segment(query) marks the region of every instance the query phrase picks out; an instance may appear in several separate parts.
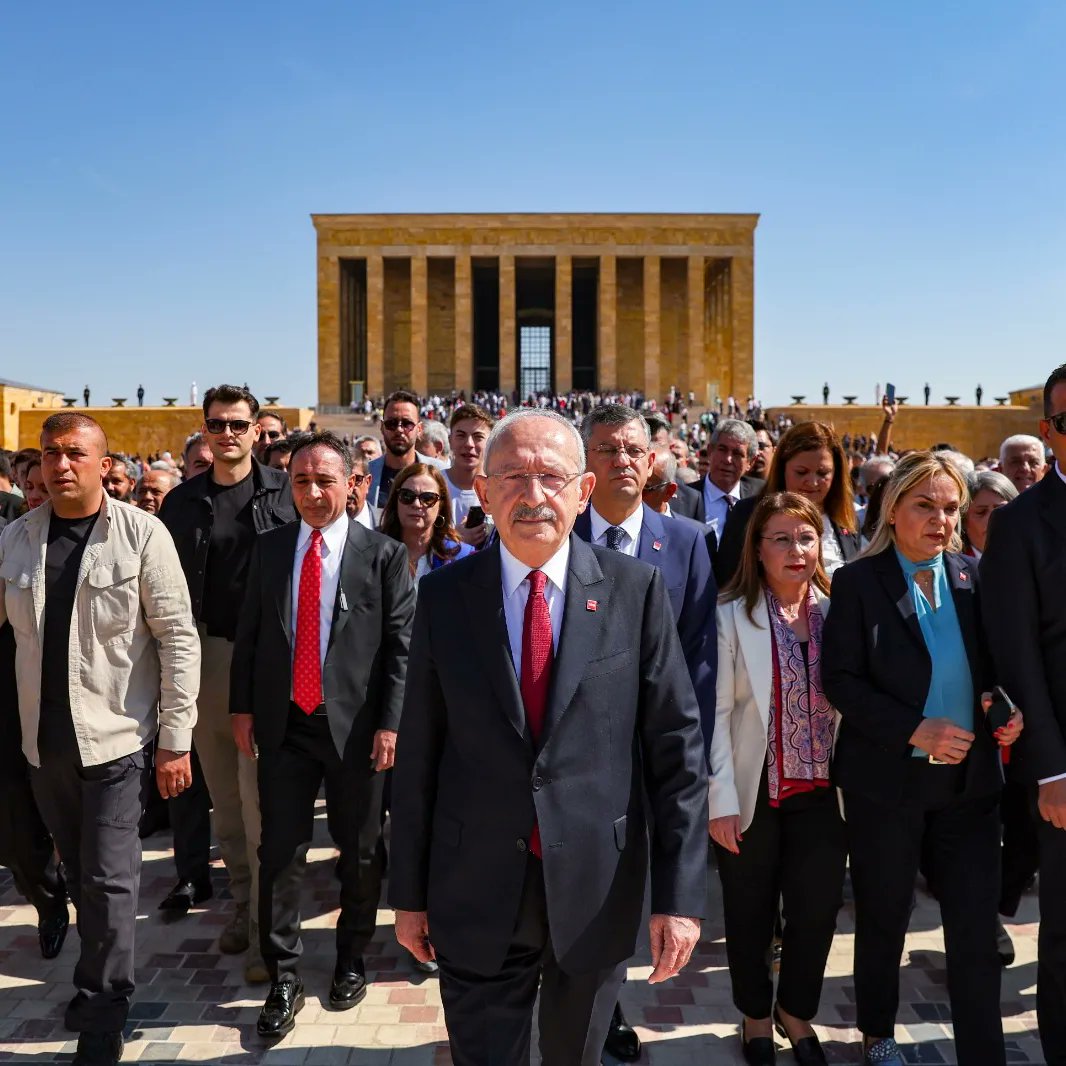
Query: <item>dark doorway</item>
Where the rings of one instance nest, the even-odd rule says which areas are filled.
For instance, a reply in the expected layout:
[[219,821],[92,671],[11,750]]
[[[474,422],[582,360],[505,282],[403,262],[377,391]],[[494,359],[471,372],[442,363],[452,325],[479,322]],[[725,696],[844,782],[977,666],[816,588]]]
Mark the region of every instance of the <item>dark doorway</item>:
[[338,402],[345,407],[352,401],[352,381],[361,382],[366,388],[367,366],[367,268],[365,259],[340,259],[340,377]]
[[598,261],[575,261],[573,266],[572,289],[572,382],[575,391],[595,391],[597,387],[598,313]]
[[499,289],[498,260],[475,260],[472,267],[474,384],[475,390],[497,390],[499,386]]

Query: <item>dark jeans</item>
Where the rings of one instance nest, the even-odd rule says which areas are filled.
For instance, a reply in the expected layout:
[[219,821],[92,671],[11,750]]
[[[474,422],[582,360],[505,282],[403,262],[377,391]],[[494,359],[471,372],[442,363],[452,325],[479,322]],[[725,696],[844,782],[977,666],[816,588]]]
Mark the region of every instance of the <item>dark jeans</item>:
[[210,882],[211,810],[211,799],[196,752],[194,747],[191,752],[192,776],[192,786],[178,796],[168,799],[169,818],[172,829],[175,864],[179,881],[189,881],[198,884]]
[[737,856],[716,845],[719,875],[722,883],[727,950],[734,1004],[741,1013],[756,1019],[770,1016],[774,993],[768,958],[779,914],[779,900],[783,905],[782,952],[777,1001],[787,1013],[808,1021],[817,1014],[827,959],[835,932],[837,915],[841,905],[847,852],[844,826],[839,813],[836,788],[791,797],[777,808],[771,807],[764,775],[751,825],[743,832]]
[[540,860],[530,855],[513,939],[500,972],[490,976],[469,973],[438,954],[441,993],[454,1066],[529,1066],[533,1007],[540,986],[540,1054],[543,1062],[552,1066],[599,1066],[612,1012],[625,971],[625,965],[578,974],[563,973],[555,959],[548,927],[543,872]]
[[996,1066],[1006,1063],[1000,1009],[1001,964],[996,951],[996,927],[1000,882],[1000,827],[998,794],[975,799],[961,798],[962,767],[932,765],[925,760],[911,759],[903,803],[890,807],[853,792],[845,792],[845,811],[856,912],[855,962],[854,967],[858,1028],[869,1037],[893,1036],[899,999],[899,968],[912,909],[915,880],[921,862],[940,905],[945,939],[949,997],[959,1062]]
[[1038,937],[1037,1010],[1041,1040],[1047,1066],[1066,1066],[1066,832],[1040,819],[1037,829],[1040,848],[1040,872],[1039,885],[1040,925]]
[[336,930],[337,961],[348,962],[361,957],[375,930],[381,883],[381,865],[378,847],[381,834],[380,810],[384,777],[370,768],[370,742],[343,763],[336,750],[325,714],[307,715],[297,708],[291,708],[285,739],[277,751],[261,751],[257,764],[262,825],[260,864],[259,928],[262,956],[274,981],[283,973],[295,973],[302,950],[300,935],[300,894],[306,866],[306,857],[313,835],[315,801],[324,780],[329,831],[340,853],[336,868],[340,886],[340,915]]
[[81,951],[74,973],[75,996],[65,1012],[65,1026],[76,1032],[111,1033],[124,1029],[134,986],[134,939],[141,865],[139,823],[151,777],[151,759],[145,750],[100,765],[83,767],[75,753],[41,751],[41,766],[31,770],[32,786],[41,812],[63,859],[70,894],[76,908]]

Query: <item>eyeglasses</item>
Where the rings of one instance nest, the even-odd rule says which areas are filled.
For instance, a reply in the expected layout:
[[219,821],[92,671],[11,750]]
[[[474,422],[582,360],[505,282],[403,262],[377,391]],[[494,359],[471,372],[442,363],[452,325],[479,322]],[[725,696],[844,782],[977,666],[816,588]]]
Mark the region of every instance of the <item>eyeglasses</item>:
[[1061,412],[1050,416],[1046,419],[1059,434],[1066,435],[1066,412]]
[[371,475],[367,474],[352,474],[354,485],[359,486]]
[[579,476],[577,473],[567,474],[548,472],[546,473],[519,473],[486,475],[491,479],[501,482],[508,493],[525,492],[534,481],[539,481],[543,490],[546,495],[554,495],[561,491],[570,481]]
[[282,431],[275,431],[263,431],[262,436],[263,436],[272,441],[280,439],[283,435]]
[[395,418],[391,418],[382,421],[383,428],[393,432],[401,429],[405,432],[410,433],[414,428],[416,423],[409,419]]
[[796,537],[790,537],[783,534],[764,536],[759,538],[769,543],[777,550],[786,551],[794,545],[798,547],[803,551],[811,551],[820,543],[820,539],[815,533],[804,533]]
[[623,453],[631,460],[635,462],[644,458],[648,453],[648,449],[634,445],[619,447],[608,445],[602,445],[592,449],[595,453],[606,459],[613,461]]
[[402,488],[397,491],[397,497],[400,503],[409,506],[413,505],[417,499],[426,508],[432,507],[440,501],[441,497],[439,493],[428,491],[417,493],[412,490]]
[[672,482],[662,481],[657,483],[645,485],[642,491],[645,494],[661,491],[667,488],[673,484]]
[[217,418],[207,418],[204,423],[207,431],[213,435],[220,435],[228,430],[236,436],[242,436],[248,431],[252,424],[249,420],[240,419],[228,420]]

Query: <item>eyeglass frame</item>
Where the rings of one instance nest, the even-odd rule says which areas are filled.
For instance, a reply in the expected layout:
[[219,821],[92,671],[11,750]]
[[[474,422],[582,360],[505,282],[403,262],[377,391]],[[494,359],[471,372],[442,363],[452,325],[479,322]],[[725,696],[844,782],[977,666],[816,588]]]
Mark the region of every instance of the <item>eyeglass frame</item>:
[[[417,493],[405,487],[401,487],[397,490],[397,501],[407,506],[414,506],[416,499],[427,510],[441,502],[442,494],[427,490]],[[428,502],[424,498],[428,496],[433,498]],[[404,500],[405,494],[411,498]]]
[[419,423],[406,418],[393,417],[388,419],[383,419],[381,423],[382,427],[391,432],[397,432],[402,430],[406,434],[410,434]]
[[[582,476],[582,472],[564,473],[551,471],[542,473],[533,473],[513,472],[481,475],[489,479],[494,479],[502,483],[504,488],[510,492],[527,491],[532,481],[539,481],[543,493],[547,496],[554,496],[561,492],[576,478]],[[562,478],[564,482],[554,489],[545,484],[545,478]]]
[[[637,445],[625,445],[621,447],[610,445],[599,445],[589,450],[612,462],[616,461],[624,451],[629,462],[637,463],[644,459],[653,450]],[[638,454],[633,454],[634,450]]]
[[[255,423],[247,419],[234,419],[230,420],[219,418],[205,418],[204,425],[207,432],[214,436],[221,435],[229,430],[236,437],[244,436]],[[213,425],[221,428],[212,428]]]
[[[800,549],[809,551],[818,545],[821,540],[817,533],[804,534],[800,536],[792,537],[781,533],[772,535],[760,534],[758,539],[771,542],[777,550],[785,551],[790,549],[794,546]],[[810,538],[808,543],[804,545],[803,540],[805,536]]]

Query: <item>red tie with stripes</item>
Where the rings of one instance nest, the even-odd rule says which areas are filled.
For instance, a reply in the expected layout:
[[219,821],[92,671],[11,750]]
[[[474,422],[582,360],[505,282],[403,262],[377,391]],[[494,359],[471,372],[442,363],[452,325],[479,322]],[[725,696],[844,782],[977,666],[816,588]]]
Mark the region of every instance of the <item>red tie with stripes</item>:
[[300,575],[293,685],[294,702],[309,716],[322,703],[320,644],[320,605],[322,580],[321,531],[314,529],[305,555]]
[[[554,656],[551,620],[544,592],[546,576],[542,571],[534,570],[528,576],[530,588],[525,610],[522,643],[521,666],[521,693],[527,721],[534,744],[538,743],[543,729]],[[542,855],[539,828],[535,824],[530,842],[530,850],[538,857]]]

